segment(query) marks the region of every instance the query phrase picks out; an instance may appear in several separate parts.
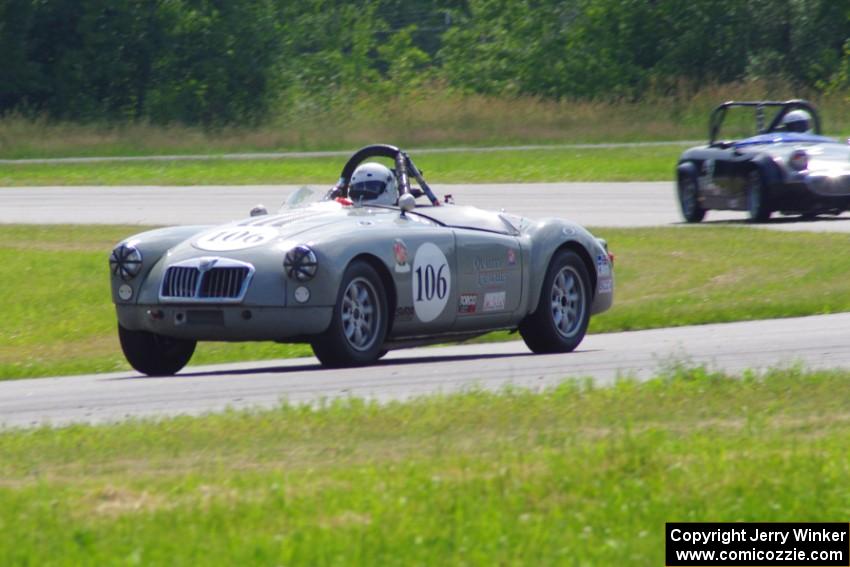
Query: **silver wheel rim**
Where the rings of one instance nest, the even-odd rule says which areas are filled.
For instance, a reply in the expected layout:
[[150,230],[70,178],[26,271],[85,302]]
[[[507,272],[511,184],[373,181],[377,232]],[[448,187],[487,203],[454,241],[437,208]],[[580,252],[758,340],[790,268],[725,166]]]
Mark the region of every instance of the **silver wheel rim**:
[[551,314],[555,328],[560,335],[565,338],[572,338],[578,333],[584,316],[585,305],[583,283],[577,271],[572,266],[564,266],[556,275],[553,281],[550,297]]
[[342,296],[341,317],[344,335],[350,346],[357,351],[365,351],[373,346],[377,338],[377,332],[381,315],[375,288],[369,281],[362,277],[358,277],[349,282]]
[[696,191],[696,183],[689,177],[685,179],[683,184],[681,198],[683,211],[686,215],[690,215],[695,209],[697,200]]

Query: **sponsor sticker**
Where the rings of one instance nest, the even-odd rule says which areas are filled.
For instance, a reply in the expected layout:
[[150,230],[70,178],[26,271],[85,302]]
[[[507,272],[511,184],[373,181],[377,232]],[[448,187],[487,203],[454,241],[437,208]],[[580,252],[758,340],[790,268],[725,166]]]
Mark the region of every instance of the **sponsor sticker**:
[[195,246],[200,249],[210,251],[231,251],[249,248],[265,244],[278,236],[278,230],[270,227],[242,226],[216,229],[203,235],[195,242]]
[[478,272],[478,285],[481,287],[487,287],[502,286],[507,280],[507,272],[500,270],[487,270]]
[[440,248],[431,242],[427,242],[418,247],[414,257],[412,280],[413,305],[417,318],[423,322],[430,322],[437,318],[443,311],[447,304],[451,287],[451,272],[446,257]]
[[611,275],[611,271],[610,264],[608,258],[603,254],[597,255],[597,270],[598,274],[602,277],[607,277]]
[[476,256],[473,260],[473,266],[475,269],[480,271],[485,270],[491,270],[500,268],[503,266],[503,262],[501,258],[497,257],[486,257]]
[[516,264],[516,252],[511,248],[509,248],[507,252],[507,264],[512,266]]
[[395,259],[395,272],[400,273],[406,273],[410,271],[410,265],[408,262],[408,252],[407,247],[403,240],[399,239],[395,239],[393,246],[393,251]]
[[598,293],[612,293],[612,279],[600,279],[598,286]]
[[477,294],[461,294],[459,298],[458,309],[458,313],[463,314],[472,314],[476,312],[477,304]]
[[501,291],[497,292],[492,292],[484,294],[483,311],[497,311],[505,309],[506,295],[506,291]]

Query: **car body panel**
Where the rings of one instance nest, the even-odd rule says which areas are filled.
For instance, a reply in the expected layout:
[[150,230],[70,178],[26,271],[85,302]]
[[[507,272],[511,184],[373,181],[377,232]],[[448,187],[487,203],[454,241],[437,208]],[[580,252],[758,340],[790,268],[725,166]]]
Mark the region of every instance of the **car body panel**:
[[[256,340],[299,341],[326,329],[338,294],[342,271],[353,259],[366,257],[382,268],[392,283],[392,325],[388,339],[395,340],[453,332],[470,332],[513,327],[538,303],[541,282],[553,253],[564,245],[582,251],[595,289],[592,313],[608,310],[613,300],[613,276],[606,251],[597,239],[579,225],[558,219],[539,221],[461,206],[422,207],[402,216],[397,209],[374,207],[344,207],[336,203],[320,203],[292,212],[245,219],[219,227],[175,227],[135,235],[119,243],[136,245],[145,257],[145,270],[130,283],[112,275],[113,297],[121,324],[129,329],[198,340]],[[255,271],[244,297],[236,304],[160,297],[166,268],[197,258],[205,260],[224,259],[251,264]],[[319,267],[314,278],[302,285],[287,278],[281,261],[289,248],[304,243],[316,252]],[[444,263],[443,275],[448,281],[444,293],[423,294],[422,279],[431,269],[436,275]],[[294,299],[296,287],[309,288],[310,298],[303,303]],[[130,300],[120,298],[118,287],[130,284],[134,293]],[[483,231],[470,227],[478,221],[486,227]],[[470,226],[446,226],[441,221]]]

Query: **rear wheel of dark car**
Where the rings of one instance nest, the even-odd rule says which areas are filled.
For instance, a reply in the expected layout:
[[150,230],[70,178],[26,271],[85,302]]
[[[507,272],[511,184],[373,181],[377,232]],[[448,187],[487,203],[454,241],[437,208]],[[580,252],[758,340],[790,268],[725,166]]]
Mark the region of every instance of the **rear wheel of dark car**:
[[132,367],[139,372],[151,376],[166,376],[175,374],[187,364],[193,355],[197,341],[167,337],[146,331],[129,330],[119,324],[118,328],[120,344],[125,357]]
[[678,194],[680,206],[683,216],[688,223],[696,223],[702,221],[705,216],[706,212],[700,204],[698,196],[698,186],[696,176],[690,173],[684,173],[679,175],[678,184]]
[[311,342],[315,355],[323,365],[335,367],[363,365],[375,362],[384,351],[383,346],[388,324],[388,311],[385,291],[380,277],[373,267],[362,261],[355,261],[345,270],[329,328]]
[[584,338],[589,320],[592,296],[588,271],[583,261],[575,252],[568,250],[560,250],[553,256],[544,279],[538,304],[534,312],[527,316],[519,325],[519,331],[527,346],[535,353],[560,353],[573,351]]
[[750,222],[765,222],[770,218],[772,211],[769,206],[769,196],[761,174],[758,170],[753,170],[748,175],[746,191],[746,203]]

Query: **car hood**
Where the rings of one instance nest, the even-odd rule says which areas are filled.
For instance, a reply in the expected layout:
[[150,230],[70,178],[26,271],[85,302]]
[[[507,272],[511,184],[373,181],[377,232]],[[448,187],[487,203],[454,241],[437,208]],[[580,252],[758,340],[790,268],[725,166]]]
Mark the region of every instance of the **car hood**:
[[846,174],[850,169],[850,146],[842,144],[813,144],[793,148],[805,150],[809,157],[808,168],[809,172],[817,172],[829,174]]
[[735,142],[732,146],[739,148],[756,145],[777,144],[783,143],[786,144],[817,143],[840,144],[837,140],[824,136],[805,133],[781,132],[772,132],[774,133],[760,134]]
[[738,152],[747,153],[766,154],[783,165],[787,165],[788,160],[793,152],[799,150],[805,151],[809,158],[807,171],[811,173],[838,174],[845,174],[850,172],[850,145],[830,141],[825,143],[803,142],[792,143],[786,142],[767,145],[755,145],[739,148]]
[[359,227],[370,226],[390,225],[398,220],[399,211],[394,209],[361,207],[345,207],[334,201],[327,201],[291,209],[283,209],[278,213],[244,219],[199,232],[169,251],[169,263],[200,256],[221,256],[244,260],[271,250],[278,255],[298,244],[312,244],[316,241],[322,241],[345,237]]

